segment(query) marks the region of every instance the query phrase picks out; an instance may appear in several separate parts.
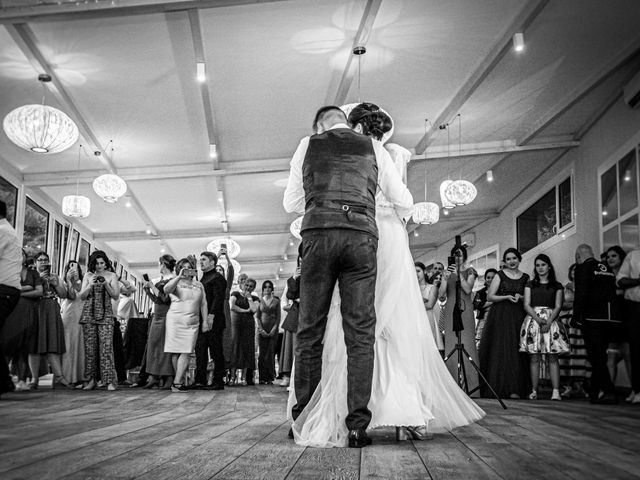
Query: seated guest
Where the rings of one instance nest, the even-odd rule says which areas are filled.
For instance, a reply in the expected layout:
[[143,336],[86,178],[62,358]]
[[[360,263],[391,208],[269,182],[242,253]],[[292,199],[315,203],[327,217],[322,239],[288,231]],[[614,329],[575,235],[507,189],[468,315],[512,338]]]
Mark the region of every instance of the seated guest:
[[262,283],[262,295],[256,315],[256,327],[258,332],[259,346],[259,357],[258,362],[259,378],[260,384],[272,384],[276,374],[275,369],[275,348],[281,314],[280,309],[280,299],[274,295],[274,286],[272,282],[268,280]]
[[113,342],[114,336],[114,317],[111,300],[118,299],[120,288],[117,276],[112,271],[111,263],[105,252],[97,250],[90,255],[88,267],[88,273],[84,276],[80,296],[84,301],[83,311],[80,322],[83,330],[85,353],[85,381],[84,390],[91,390],[95,388],[99,379],[108,386],[108,390],[116,390],[118,381],[115,367]]
[[38,304],[37,341],[36,354],[29,354],[29,363],[33,376],[33,388],[37,388],[41,357],[45,356],[54,374],[54,378],[52,386],[54,388],[59,384],[70,388],[69,382],[63,377],[61,362],[61,355],[66,352],[64,327],[62,322],[60,305],[57,297],[65,297],[66,291],[59,278],[51,272],[50,258],[46,252],[39,252],[35,258],[37,267],[43,286],[43,295]]
[[174,382],[171,387],[173,393],[187,391],[185,375],[189,362],[190,356],[195,350],[201,316],[203,320],[203,333],[212,329],[212,321],[208,317],[207,303],[203,286],[196,278],[195,258],[184,258],[177,262],[175,267],[176,277],[168,281],[164,287],[164,293],[170,296],[171,303],[166,316],[166,326],[164,352],[172,354],[172,362],[175,372]]
[[83,272],[77,261],[71,260],[66,265],[63,276],[60,280],[65,292],[61,305],[61,313],[65,334],[66,351],[62,357],[62,368],[63,374],[68,381],[74,384],[82,384],[84,380],[85,359],[84,344],[80,322],[83,310],[84,302],[80,297],[80,293],[83,277]]
[[164,349],[166,330],[166,316],[171,302],[170,297],[164,290],[165,285],[175,276],[173,272],[176,261],[171,255],[165,254],[159,258],[160,278],[153,281],[148,281],[142,286],[153,303],[152,318],[147,340],[145,359],[145,369],[150,376],[144,388],[148,389],[152,388],[162,380],[162,389],[170,389],[173,381],[175,371],[173,366],[171,353],[165,353]]

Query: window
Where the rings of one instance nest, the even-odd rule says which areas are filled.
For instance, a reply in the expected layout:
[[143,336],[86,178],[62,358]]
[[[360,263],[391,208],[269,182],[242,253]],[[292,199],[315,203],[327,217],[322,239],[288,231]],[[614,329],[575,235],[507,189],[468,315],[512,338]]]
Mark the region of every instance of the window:
[[52,273],[62,273],[64,269],[64,265],[62,265],[64,252],[62,248],[63,240],[63,227],[61,223],[55,220],[55,226],[53,243],[52,266]]
[[6,203],[7,209],[7,220],[15,229],[16,219],[16,209],[17,201],[18,189],[9,182],[2,177],[0,177],[0,199]]
[[49,217],[49,213],[27,196],[26,201],[23,242],[23,247],[27,253],[27,257],[32,257],[38,252],[46,250],[47,246],[47,237]]
[[89,258],[90,244],[85,239],[81,239],[80,247],[78,254],[78,262],[82,267],[85,271],[87,269]]
[[478,274],[474,287],[474,291],[481,289],[484,285],[484,274],[486,270],[490,268],[499,269],[498,252],[498,244],[468,257],[467,264],[468,265],[476,270]]
[[572,176],[570,175],[548,190],[543,196],[516,217],[517,247],[520,252],[524,253],[555,237],[562,232],[573,226],[573,207]]
[[638,186],[638,148],[634,148],[613,164],[606,165],[599,178],[601,212],[600,213],[601,246],[603,251],[612,246],[619,245],[627,252],[637,248],[640,244],[640,229],[638,200],[640,192]]

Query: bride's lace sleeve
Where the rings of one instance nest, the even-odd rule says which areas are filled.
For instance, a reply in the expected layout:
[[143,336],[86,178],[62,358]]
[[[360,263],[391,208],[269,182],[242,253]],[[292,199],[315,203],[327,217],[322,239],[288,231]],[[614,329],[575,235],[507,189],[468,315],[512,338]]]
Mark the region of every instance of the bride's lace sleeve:
[[[403,183],[407,184],[407,165],[411,159],[411,152],[402,146],[392,143],[388,143],[383,146],[389,153],[395,167],[402,177]],[[393,207],[392,203],[388,201],[382,192],[378,191],[376,198],[376,204],[380,206]]]

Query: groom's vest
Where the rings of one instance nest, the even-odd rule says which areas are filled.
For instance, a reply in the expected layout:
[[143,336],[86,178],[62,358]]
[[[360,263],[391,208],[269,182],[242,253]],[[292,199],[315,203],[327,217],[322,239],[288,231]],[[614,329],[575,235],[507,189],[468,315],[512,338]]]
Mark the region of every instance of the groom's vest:
[[339,128],[311,136],[303,164],[302,173],[306,205],[301,228],[301,232],[312,229],[351,229],[365,232],[377,238],[378,234],[375,218],[375,197],[377,185],[378,169],[374,148],[370,138],[346,128]]

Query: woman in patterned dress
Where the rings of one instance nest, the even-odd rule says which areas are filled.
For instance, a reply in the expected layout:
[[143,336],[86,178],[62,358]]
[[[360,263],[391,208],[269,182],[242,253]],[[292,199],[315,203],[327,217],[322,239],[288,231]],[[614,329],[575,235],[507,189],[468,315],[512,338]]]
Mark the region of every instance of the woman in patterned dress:
[[96,250],[90,255],[88,267],[88,271],[83,280],[80,296],[85,302],[80,322],[83,329],[85,357],[85,381],[84,390],[91,390],[96,387],[99,373],[103,384],[107,384],[110,391],[116,390],[118,381],[115,368],[113,342],[114,332],[114,317],[111,300],[118,298],[120,291],[120,285],[116,274],[112,272],[111,263],[104,251]]
[[569,352],[569,341],[564,328],[558,317],[563,303],[563,285],[556,281],[555,271],[549,257],[543,253],[536,257],[534,262],[535,268],[533,280],[526,284],[524,297],[524,306],[527,316],[522,326],[520,341],[520,352],[528,353],[530,357],[530,373],[532,384],[532,391],[529,395],[529,399],[537,399],[538,389],[541,355],[545,353],[549,365],[551,381],[553,390],[551,400],[561,401],[558,355]]

